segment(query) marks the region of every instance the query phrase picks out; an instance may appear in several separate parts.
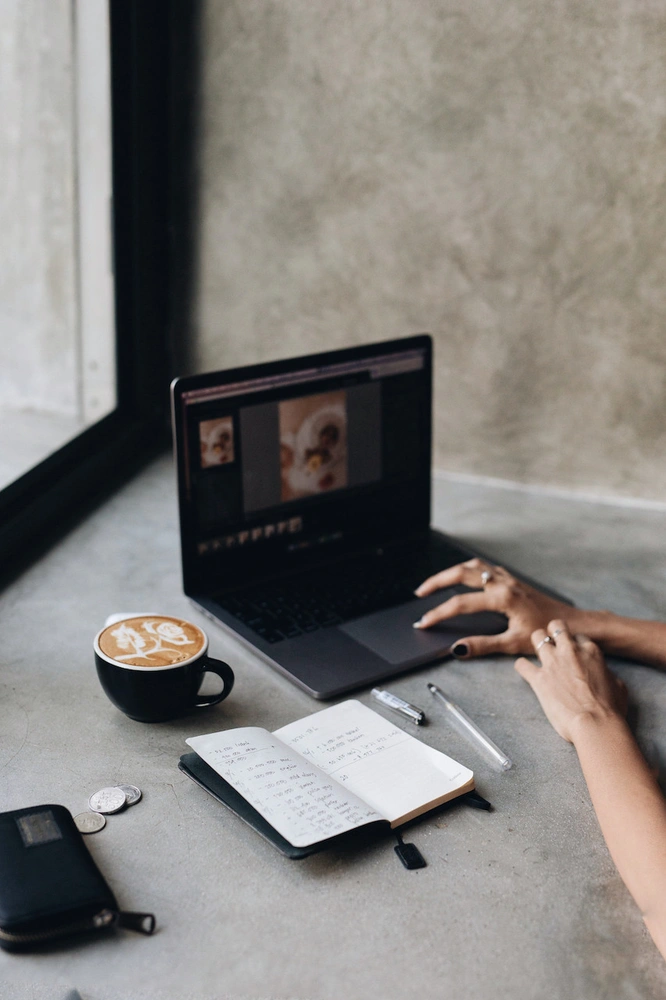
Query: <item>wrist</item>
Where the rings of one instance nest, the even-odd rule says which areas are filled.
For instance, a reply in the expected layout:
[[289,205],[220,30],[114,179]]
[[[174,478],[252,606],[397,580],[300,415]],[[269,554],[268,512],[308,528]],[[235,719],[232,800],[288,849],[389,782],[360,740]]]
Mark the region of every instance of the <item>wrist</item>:
[[[572,632],[585,634],[596,643],[605,654],[628,659],[638,659],[663,668],[666,664],[664,650],[666,646],[666,627],[660,624],[623,617],[608,611],[588,611],[581,609],[572,609],[572,614],[566,620]],[[647,630],[658,630],[658,634],[651,640]]]
[[567,625],[572,634],[581,634],[585,635],[604,649],[613,632],[618,617],[612,613],[607,611],[596,611],[576,608],[572,608],[570,613],[566,617]]
[[607,744],[610,740],[614,742],[631,734],[626,719],[615,709],[602,705],[598,705],[591,709],[581,712],[572,723],[570,729],[571,741],[579,752],[586,746],[592,746],[601,742]]

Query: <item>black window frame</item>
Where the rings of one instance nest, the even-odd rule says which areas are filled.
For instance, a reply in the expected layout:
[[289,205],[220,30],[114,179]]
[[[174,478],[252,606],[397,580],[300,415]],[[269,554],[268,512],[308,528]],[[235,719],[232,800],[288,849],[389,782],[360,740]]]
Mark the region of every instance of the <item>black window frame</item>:
[[111,73],[113,255],[115,279],[117,408],[0,491],[0,579],[11,578],[94,506],[169,443],[168,388],[173,372],[169,325],[170,252],[170,160],[171,148],[170,107],[174,89],[172,83],[174,9],[179,0],[109,0]]

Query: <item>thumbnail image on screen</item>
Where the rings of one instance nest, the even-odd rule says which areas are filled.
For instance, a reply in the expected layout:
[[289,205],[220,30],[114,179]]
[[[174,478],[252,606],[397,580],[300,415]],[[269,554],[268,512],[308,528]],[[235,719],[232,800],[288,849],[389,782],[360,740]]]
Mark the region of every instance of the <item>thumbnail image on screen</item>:
[[214,419],[199,422],[199,432],[201,455],[201,468],[207,468],[233,462],[235,457],[234,448],[233,420],[231,416]]
[[339,489],[348,486],[347,418],[346,392],[342,390],[282,401],[278,404],[279,418],[281,497],[283,502]]

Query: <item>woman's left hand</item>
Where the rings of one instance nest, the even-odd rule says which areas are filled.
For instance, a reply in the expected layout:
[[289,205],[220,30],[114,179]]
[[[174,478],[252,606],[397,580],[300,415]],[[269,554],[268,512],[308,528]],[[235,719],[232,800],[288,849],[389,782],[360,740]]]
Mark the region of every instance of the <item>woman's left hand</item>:
[[549,620],[568,618],[576,613],[576,609],[547,595],[515,577],[501,566],[494,566],[477,558],[439,572],[425,581],[415,591],[417,597],[424,597],[444,588],[460,583],[476,589],[472,592],[457,594],[424,614],[414,627],[426,629],[455,616],[484,611],[502,612],[508,619],[507,629],[502,634],[471,636],[460,639],[453,648],[454,655],[463,658],[497,654],[528,654],[532,651],[531,636],[535,629],[544,627]]

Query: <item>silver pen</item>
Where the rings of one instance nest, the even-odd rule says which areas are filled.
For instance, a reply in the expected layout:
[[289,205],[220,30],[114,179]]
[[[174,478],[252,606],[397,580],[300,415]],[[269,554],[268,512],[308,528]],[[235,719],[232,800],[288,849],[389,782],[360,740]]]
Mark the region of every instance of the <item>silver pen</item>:
[[446,707],[449,719],[454,728],[462,735],[475,744],[482,750],[503,770],[509,770],[512,766],[512,760],[498,748],[495,743],[487,736],[481,730],[465,712],[449,699],[441,689],[434,684],[428,682],[427,686],[431,693],[435,697]]
[[417,707],[412,705],[396,695],[383,689],[373,688],[370,693],[375,699],[387,707],[404,716],[417,725],[422,725],[426,720],[424,711]]

